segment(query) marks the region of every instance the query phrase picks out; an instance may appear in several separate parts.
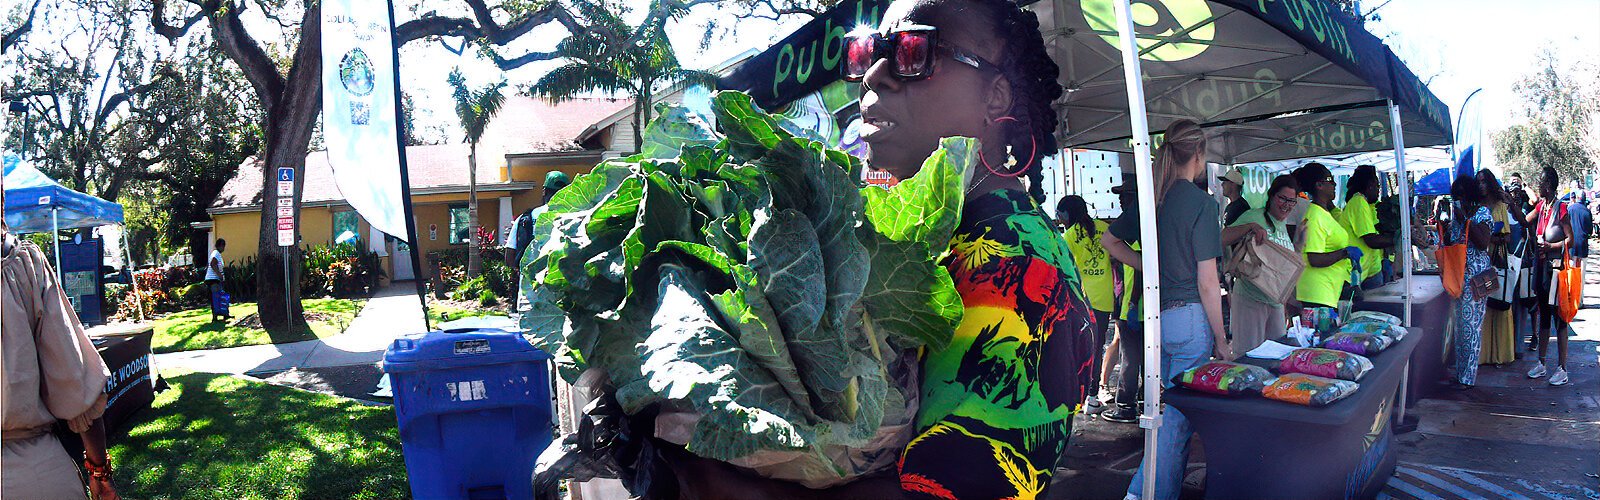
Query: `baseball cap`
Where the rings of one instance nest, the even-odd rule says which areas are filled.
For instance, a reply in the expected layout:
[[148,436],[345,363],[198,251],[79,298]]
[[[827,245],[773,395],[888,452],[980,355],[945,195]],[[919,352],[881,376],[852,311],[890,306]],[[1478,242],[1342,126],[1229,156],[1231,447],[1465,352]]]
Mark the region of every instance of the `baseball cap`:
[[1232,182],[1241,186],[1244,184],[1244,178],[1241,171],[1237,168],[1233,168],[1223,175],[1217,177],[1219,180],[1224,181]]
[[570,184],[570,179],[564,172],[558,171],[551,171],[546,174],[543,184],[544,189],[549,189],[558,190],[565,187]]
[[1124,173],[1122,176],[1122,182],[1120,185],[1113,187],[1110,191],[1114,194],[1122,194],[1126,192],[1133,192],[1137,187],[1137,175],[1130,173]]

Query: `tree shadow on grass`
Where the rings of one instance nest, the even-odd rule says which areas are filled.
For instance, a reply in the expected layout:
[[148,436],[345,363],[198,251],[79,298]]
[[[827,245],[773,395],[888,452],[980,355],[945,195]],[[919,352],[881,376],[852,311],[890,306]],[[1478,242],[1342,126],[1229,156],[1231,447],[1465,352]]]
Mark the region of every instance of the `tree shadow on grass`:
[[111,451],[119,490],[125,498],[170,499],[254,498],[269,499],[373,499],[406,498],[409,492],[394,413],[390,407],[365,406],[354,401],[222,375],[197,373],[167,379],[173,388],[159,395],[144,422],[132,428]]

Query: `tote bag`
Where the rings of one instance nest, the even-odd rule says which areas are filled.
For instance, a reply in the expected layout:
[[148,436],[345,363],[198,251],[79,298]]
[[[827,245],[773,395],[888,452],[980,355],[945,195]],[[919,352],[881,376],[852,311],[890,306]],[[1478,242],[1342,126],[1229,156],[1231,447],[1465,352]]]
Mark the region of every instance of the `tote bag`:
[[1558,311],[1563,321],[1570,323],[1576,316],[1582,305],[1583,295],[1582,289],[1583,285],[1582,269],[1579,262],[1569,254],[1564,258],[1564,265],[1560,268],[1554,270],[1556,274],[1554,281],[1558,292],[1552,295],[1557,301]]
[[1499,310],[1508,310],[1514,300],[1518,298],[1521,292],[1517,289],[1526,278],[1527,271],[1522,268],[1521,244],[1514,248],[1508,249],[1505,258],[1506,264],[1504,268],[1495,270],[1499,273],[1500,286],[1498,290],[1489,297],[1489,307]]
[[[1439,265],[1442,284],[1449,295],[1454,298],[1461,298],[1465,281],[1465,265],[1467,245],[1463,242],[1449,245],[1443,245],[1434,252]],[[1442,240],[1447,235],[1446,228],[1442,227],[1440,232]]]

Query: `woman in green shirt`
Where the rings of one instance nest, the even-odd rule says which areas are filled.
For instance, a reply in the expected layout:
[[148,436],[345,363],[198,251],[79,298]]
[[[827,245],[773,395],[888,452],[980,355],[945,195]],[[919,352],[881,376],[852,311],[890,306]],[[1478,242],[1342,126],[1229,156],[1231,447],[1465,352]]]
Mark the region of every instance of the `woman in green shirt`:
[[1338,218],[1340,224],[1351,236],[1350,244],[1362,252],[1360,263],[1362,281],[1360,285],[1362,289],[1368,290],[1382,286],[1384,281],[1379,275],[1382,267],[1383,253],[1393,246],[1393,236],[1379,234],[1377,230],[1378,217],[1375,205],[1379,195],[1380,183],[1374,166],[1362,165],[1357,167],[1347,184],[1346,203]]
[[[1285,306],[1246,280],[1237,279],[1230,302],[1229,328],[1233,353],[1242,354],[1255,348],[1266,340],[1281,337],[1285,332]],[[1223,243],[1229,245],[1252,234],[1288,249],[1294,248],[1287,224],[1290,212],[1294,209],[1299,192],[1296,181],[1291,176],[1281,175],[1274,179],[1268,190],[1266,206],[1246,211],[1223,233]]]
[[[1095,366],[1090,373],[1095,377],[1089,387],[1092,392],[1106,382],[1101,379],[1103,358],[1102,354],[1113,311],[1117,307],[1114,286],[1113,266],[1099,240],[1100,234],[1107,230],[1108,222],[1093,219],[1089,214],[1087,204],[1082,197],[1075,195],[1064,196],[1058,203],[1056,214],[1058,225],[1063,226],[1063,233],[1080,277],[1083,291],[1093,312],[1094,326]],[[1101,406],[1101,402],[1095,393],[1091,392],[1085,402],[1087,412],[1093,413]]]
[[1345,288],[1350,282],[1352,270],[1349,233],[1332,216],[1337,187],[1332,173],[1323,164],[1312,162],[1296,171],[1295,176],[1303,190],[1309,194],[1312,202],[1302,223],[1304,234],[1302,254],[1307,265],[1298,282],[1296,297],[1299,303],[1298,308],[1303,321],[1309,320],[1319,334],[1328,334],[1337,322],[1337,308]]

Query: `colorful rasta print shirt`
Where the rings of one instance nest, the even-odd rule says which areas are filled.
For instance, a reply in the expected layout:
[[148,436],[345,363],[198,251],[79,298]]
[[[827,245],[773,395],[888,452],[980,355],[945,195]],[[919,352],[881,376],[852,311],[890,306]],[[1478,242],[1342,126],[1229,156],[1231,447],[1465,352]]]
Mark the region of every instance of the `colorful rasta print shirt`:
[[1049,483],[1070,434],[1071,417],[1083,401],[1092,368],[1092,315],[1066,242],[1027,194],[1013,190],[999,190],[968,200],[945,263],[966,306],[964,317],[947,349],[923,352],[922,404],[917,419],[917,434],[904,452],[899,465],[901,486],[911,497],[956,500],[1013,498],[1025,499],[1038,497]]

